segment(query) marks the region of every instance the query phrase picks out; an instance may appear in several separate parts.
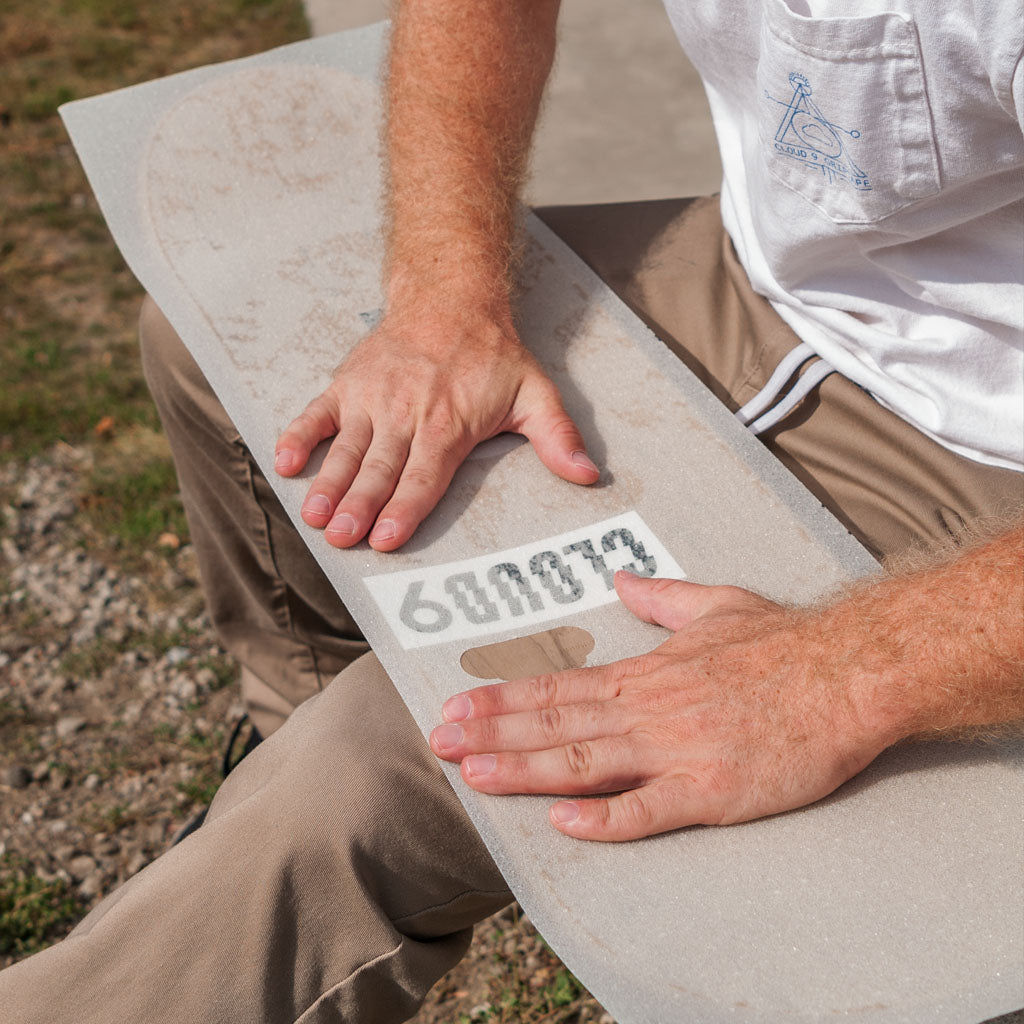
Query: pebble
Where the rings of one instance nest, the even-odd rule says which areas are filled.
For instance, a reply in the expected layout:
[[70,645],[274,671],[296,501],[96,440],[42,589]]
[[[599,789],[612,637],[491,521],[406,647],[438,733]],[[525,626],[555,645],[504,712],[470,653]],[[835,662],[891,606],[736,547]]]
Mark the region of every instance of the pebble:
[[90,899],[100,894],[103,889],[103,873],[98,870],[88,875],[81,883],[78,888],[79,895],[86,899]]
[[19,790],[27,787],[32,781],[32,775],[30,771],[22,765],[18,764],[6,766],[0,776],[0,783],[13,789]]
[[143,851],[139,850],[129,859],[126,868],[126,873],[129,877],[135,875],[149,863],[149,859]]
[[185,676],[178,676],[171,682],[171,692],[181,703],[187,703],[194,700],[198,692],[196,683],[191,679]]
[[100,787],[101,781],[100,776],[95,773],[89,773],[86,777],[83,783],[84,788],[89,791],[95,791]]
[[93,843],[93,851],[96,856],[101,856],[108,857],[118,853],[121,849],[121,844],[116,838],[109,836],[98,836]]
[[59,739],[67,739],[83,729],[87,724],[87,719],[80,716],[67,716],[58,720],[56,724],[56,734]]
[[165,657],[169,664],[175,666],[180,664],[190,658],[191,653],[187,648],[180,646],[173,646],[166,652]]
[[72,858],[67,864],[67,869],[75,880],[81,881],[97,870],[98,866],[97,861],[91,856],[83,854]]

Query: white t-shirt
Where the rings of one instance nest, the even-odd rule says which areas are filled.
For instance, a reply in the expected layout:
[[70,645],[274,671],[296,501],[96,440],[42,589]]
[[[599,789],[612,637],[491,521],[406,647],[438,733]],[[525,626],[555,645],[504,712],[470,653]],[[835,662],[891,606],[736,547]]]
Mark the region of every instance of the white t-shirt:
[[1024,0],[664,0],[677,35],[705,82],[724,165],[722,218],[753,285],[816,352],[889,408],[950,450],[994,466],[1024,469],[1024,33]]

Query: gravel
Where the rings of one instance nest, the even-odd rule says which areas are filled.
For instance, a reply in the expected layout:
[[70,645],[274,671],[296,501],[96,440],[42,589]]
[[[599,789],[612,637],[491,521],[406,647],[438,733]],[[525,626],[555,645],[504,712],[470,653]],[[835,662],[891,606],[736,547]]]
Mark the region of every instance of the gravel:
[[[204,609],[191,545],[157,544],[132,572],[108,538],[95,535],[80,512],[80,481],[91,465],[88,451],[64,445],[25,464],[0,466],[0,885],[5,863],[29,870],[43,881],[64,881],[78,900],[82,916],[117,885],[136,874],[167,848],[171,836],[202,806],[216,782],[222,745],[243,710],[230,680],[231,663],[214,635]],[[548,1021],[569,1024],[613,1024],[595,1001],[584,995],[553,1014],[541,995],[563,968],[518,908],[512,907],[481,924],[467,957],[434,988],[412,1024],[446,1024],[453,1021]],[[519,992],[518,1010],[505,1009],[507,992]],[[0,954],[0,970],[14,959]]]
[[[89,453],[61,445],[47,456],[0,468],[0,853],[10,862],[30,866],[41,879],[67,881],[85,910],[164,851],[175,830],[194,813],[213,781],[224,737],[242,710],[232,687],[221,688],[229,663],[204,614],[190,545],[143,556],[137,572],[126,572],[108,539],[92,535],[80,512],[79,483],[89,466]],[[12,961],[0,955],[0,968]]]

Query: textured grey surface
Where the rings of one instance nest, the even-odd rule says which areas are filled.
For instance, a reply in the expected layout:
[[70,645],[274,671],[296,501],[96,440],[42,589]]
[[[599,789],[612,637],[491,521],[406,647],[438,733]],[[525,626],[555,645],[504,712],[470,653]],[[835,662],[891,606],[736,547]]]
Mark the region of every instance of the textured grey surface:
[[[474,682],[458,665],[466,643],[441,643],[409,652],[398,644],[362,581],[366,576],[433,566],[537,542],[635,509],[691,579],[737,583],[786,600],[807,600],[872,567],[869,557],[544,226],[531,219],[520,326],[524,338],[553,375],[605,473],[600,486],[583,490],[550,477],[526,445],[466,463],[439,507],[410,544],[394,554],[332,549],[297,516],[311,468],[300,479],[280,480],[270,469],[275,437],[364,331],[366,318],[380,306],[374,71],[380,32],[369,29],[183,75],[64,107],[65,119],[116,238],[131,266],[186,340],[326,572],[362,626],[424,731],[437,724],[442,699]],[[832,797],[802,811],[727,829],[693,829],[625,845],[582,844],[549,828],[544,797],[487,798],[468,791],[453,771],[449,776],[528,913],[561,956],[622,1023],[676,1021],[976,1021],[1024,1002],[1020,809],[1024,800],[1021,745],[923,745],[891,751]],[[597,641],[591,665],[650,649],[665,633],[636,621],[617,602],[557,621],[590,629]]]

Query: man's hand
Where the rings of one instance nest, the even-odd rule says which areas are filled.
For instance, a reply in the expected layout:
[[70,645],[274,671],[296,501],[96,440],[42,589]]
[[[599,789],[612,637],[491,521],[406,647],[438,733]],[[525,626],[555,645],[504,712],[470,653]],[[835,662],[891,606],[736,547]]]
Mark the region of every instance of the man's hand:
[[542,462],[556,475],[578,484],[592,484],[600,474],[586,454],[582,436],[563,408],[557,389],[516,336],[510,322],[417,316],[387,317],[338,370],[333,381],[282,434],[276,448],[276,469],[287,477],[301,471],[314,447],[323,439],[337,435],[303,503],[302,516],[309,525],[325,529],[326,540],[338,547],[350,547],[370,532],[369,542],[377,550],[390,551],[405,543],[443,495],[456,470],[477,443],[504,431],[523,433],[532,443]]
[[789,610],[744,590],[616,574],[615,585],[622,602],[639,618],[665,626],[675,633],[652,653],[609,665],[473,689],[450,699],[442,708],[446,723],[433,730],[429,743],[439,758],[461,762],[462,777],[472,788],[489,793],[617,794],[606,798],[554,803],[549,814],[555,827],[576,838],[624,841],[692,824],[727,824],[793,809],[824,797],[863,768],[886,747],[910,735],[953,736],[1024,720],[1024,530],[1015,529],[942,565],[862,583],[827,606]]
[[673,580],[645,579],[619,572],[614,583],[621,599],[636,616],[676,631],[652,653],[606,666],[473,689],[448,701],[442,711],[448,723],[434,730],[430,743],[437,756],[462,763],[462,776],[471,787],[486,793],[618,794],[602,799],[555,803],[549,811],[553,825],[570,836],[600,840],[627,840],[693,824],[727,824],[788,810],[821,798],[866,766],[888,743],[869,733],[844,689],[822,680],[821,669],[829,648],[809,616],[784,609],[749,592],[731,587],[707,587]]
[[554,387],[519,341],[512,326],[511,293],[517,247],[514,241],[517,201],[543,88],[554,58],[559,0],[401,0],[394,9],[387,83],[387,248],[385,321],[350,356],[325,391],[288,427],[276,446],[276,469],[284,476],[300,472],[317,442],[338,435],[305,501],[302,515],[309,525],[326,528],[326,538],[339,548],[355,544],[369,532],[372,547],[386,552],[403,544],[440,498],[460,463],[476,443],[504,430],[525,433],[547,467],[566,480],[593,484],[598,475]]

